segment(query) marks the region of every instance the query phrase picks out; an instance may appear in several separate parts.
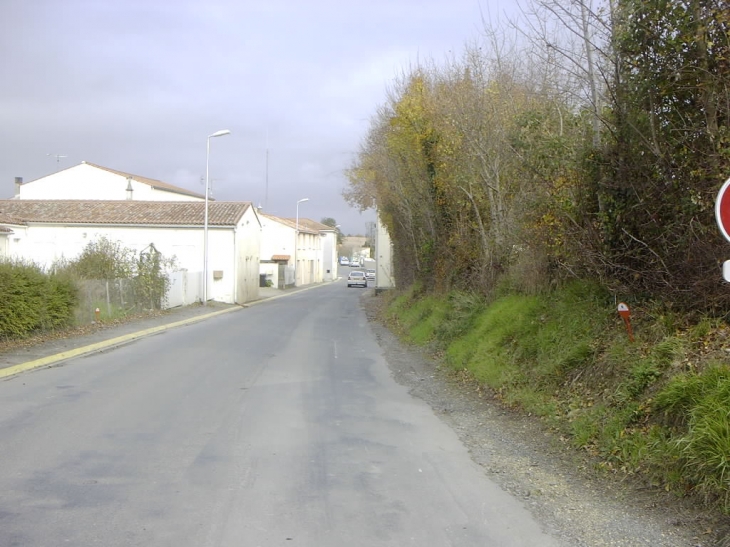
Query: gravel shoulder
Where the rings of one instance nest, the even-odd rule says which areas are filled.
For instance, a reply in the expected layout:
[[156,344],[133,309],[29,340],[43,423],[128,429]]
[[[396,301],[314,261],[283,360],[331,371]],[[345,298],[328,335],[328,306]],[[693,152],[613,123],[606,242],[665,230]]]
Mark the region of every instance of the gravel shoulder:
[[522,501],[546,530],[569,546],[729,547],[728,520],[722,516],[699,510],[690,500],[683,500],[652,489],[644,489],[632,481],[598,471],[589,456],[571,448],[539,420],[509,411],[471,381],[443,368],[420,348],[405,345],[378,319],[383,300],[369,291],[360,298],[373,331],[397,382],[408,387],[413,395],[425,401],[442,420],[455,430],[475,461],[493,481]]

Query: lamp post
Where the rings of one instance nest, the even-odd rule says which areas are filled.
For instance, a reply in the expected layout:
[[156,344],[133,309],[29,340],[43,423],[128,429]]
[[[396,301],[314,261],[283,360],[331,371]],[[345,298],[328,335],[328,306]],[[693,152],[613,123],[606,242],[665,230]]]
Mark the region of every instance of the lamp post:
[[294,257],[294,285],[297,286],[297,253],[299,226],[299,204],[303,202],[309,201],[309,198],[303,198],[298,200],[296,204],[296,225],[295,234]]
[[207,286],[208,282],[208,229],[209,207],[209,167],[210,145],[210,139],[230,134],[230,130],[220,130],[207,137],[206,164],[206,177],[205,196],[204,219],[204,243],[203,241],[204,251],[203,278],[203,305],[206,307],[208,298]]

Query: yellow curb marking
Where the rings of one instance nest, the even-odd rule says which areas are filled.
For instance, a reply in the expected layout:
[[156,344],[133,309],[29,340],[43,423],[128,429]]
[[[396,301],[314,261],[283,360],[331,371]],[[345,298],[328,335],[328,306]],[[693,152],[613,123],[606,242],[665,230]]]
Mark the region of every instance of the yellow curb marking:
[[215,312],[179,321],[165,325],[155,327],[103,341],[78,348],[2,369],[0,369],[0,379],[6,378],[33,369],[48,366],[67,359],[91,353],[173,328],[187,324],[195,323],[204,319],[242,309],[242,307],[233,307],[228,309]]

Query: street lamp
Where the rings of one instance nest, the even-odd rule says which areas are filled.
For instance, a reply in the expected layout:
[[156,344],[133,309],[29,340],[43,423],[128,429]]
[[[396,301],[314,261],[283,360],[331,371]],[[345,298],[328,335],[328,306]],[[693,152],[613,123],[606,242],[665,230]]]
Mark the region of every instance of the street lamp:
[[294,258],[294,285],[297,286],[297,253],[299,225],[299,204],[303,202],[309,201],[309,198],[303,198],[298,200],[296,204],[296,224],[295,235]]
[[208,276],[208,229],[209,207],[209,167],[210,145],[210,139],[230,134],[230,130],[220,130],[207,137],[206,166],[205,208],[204,209],[204,243],[203,241],[204,251],[203,278],[203,306],[207,305],[208,294],[207,290]]

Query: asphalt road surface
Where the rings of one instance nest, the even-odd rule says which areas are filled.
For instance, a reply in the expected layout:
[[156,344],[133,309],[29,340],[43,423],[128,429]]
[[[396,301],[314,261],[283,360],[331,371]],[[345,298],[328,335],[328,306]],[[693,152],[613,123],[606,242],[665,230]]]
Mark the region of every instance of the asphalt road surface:
[[0,546],[14,546],[278,546],[335,547],[356,546],[559,546],[518,501],[495,485],[473,461],[453,431],[393,379],[359,304],[362,289],[348,289],[342,281],[147,337],[109,351],[67,361],[60,366],[24,373],[0,383]]

